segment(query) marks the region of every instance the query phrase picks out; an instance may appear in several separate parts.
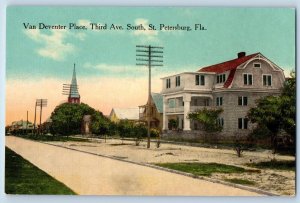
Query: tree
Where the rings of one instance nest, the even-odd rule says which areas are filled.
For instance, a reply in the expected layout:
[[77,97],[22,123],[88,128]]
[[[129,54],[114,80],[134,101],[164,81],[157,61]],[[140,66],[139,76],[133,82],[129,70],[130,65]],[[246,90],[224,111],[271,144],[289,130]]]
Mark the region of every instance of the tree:
[[282,105],[283,115],[283,128],[286,132],[290,134],[293,141],[295,144],[296,128],[296,82],[295,71],[292,71],[290,75],[291,77],[286,80],[283,88],[281,97],[283,101],[282,100],[283,107]]
[[271,142],[274,154],[277,150],[277,137],[280,130],[282,129],[289,133],[295,144],[296,124],[296,81],[294,72],[291,72],[291,78],[287,79],[282,89],[280,96],[270,96],[262,98],[257,101],[257,106],[250,109],[247,116],[251,121],[253,123],[257,123],[259,127],[266,127],[271,133]]
[[92,116],[92,120],[91,129],[93,134],[100,135],[105,135],[110,134],[110,129],[111,121],[105,117],[104,117],[102,113],[98,111],[95,111]]
[[130,137],[132,135],[133,123],[127,120],[122,120],[118,123],[117,127],[118,125],[118,130],[119,134],[122,139],[125,137]]
[[80,134],[81,133],[82,121],[84,115],[94,115],[96,112],[96,110],[86,104],[82,103],[81,104],[63,103],[55,108],[51,115],[52,123],[50,129],[51,133],[55,134],[64,135]]
[[218,125],[217,123],[217,119],[219,116],[219,114],[223,112],[223,109],[219,108],[220,109],[209,109],[205,108],[203,109],[202,109],[192,113],[189,113],[188,118],[192,120],[199,121],[204,126],[204,130],[208,132],[218,132],[222,130],[222,126]]
[[267,96],[267,97],[262,98],[257,101],[257,106],[250,109],[247,115],[247,116],[250,120],[253,123],[257,123],[259,127],[260,126],[265,126],[271,133],[271,142],[273,150],[273,153],[276,153],[277,147],[277,143],[276,141],[278,133],[282,127],[282,121],[283,123],[281,105],[282,107],[282,101],[280,97],[271,96]]
[[131,132],[131,136],[135,138],[136,147],[137,145],[138,147],[143,138],[147,136],[147,129],[145,125],[141,123],[138,123],[134,125]]

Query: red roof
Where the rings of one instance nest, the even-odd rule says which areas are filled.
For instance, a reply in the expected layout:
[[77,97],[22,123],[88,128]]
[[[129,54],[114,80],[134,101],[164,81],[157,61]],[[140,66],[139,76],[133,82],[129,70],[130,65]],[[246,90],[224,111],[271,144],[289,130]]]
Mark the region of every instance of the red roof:
[[258,54],[260,53],[256,53],[254,54],[253,54],[239,58],[238,58],[224,62],[217,64],[201,68],[199,71],[200,72],[211,72],[222,73],[231,70],[238,68],[236,67],[238,66],[252,58]]
[[231,84],[233,80],[236,70],[237,69],[232,69],[230,72],[228,77],[225,83],[224,84],[224,88],[228,88]]
[[235,72],[236,72],[236,68],[240,65],[259,54],[260,53],[256,53],[246,56],[245,56],[228,61],[221,63],[205,67],[202,68],[198,71],[201,72],[209,72],[222,73],[227,71],[231,71],[230,72],[226,81],[224,84],[224,88],[228,88],[231,84],[234,78]]

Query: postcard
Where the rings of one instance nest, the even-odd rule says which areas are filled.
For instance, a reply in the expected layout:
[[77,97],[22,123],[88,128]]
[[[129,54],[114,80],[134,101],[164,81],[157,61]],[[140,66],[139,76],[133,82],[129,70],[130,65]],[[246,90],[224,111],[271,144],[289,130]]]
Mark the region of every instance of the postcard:
[[296,167],[295,162],[296,108],[295,41],[295,9],[291,8],[143,7],[74,7],[8,6],[7,11],[6,66],[5,189],[6,194],[100,195],[169,196],[295,196]]

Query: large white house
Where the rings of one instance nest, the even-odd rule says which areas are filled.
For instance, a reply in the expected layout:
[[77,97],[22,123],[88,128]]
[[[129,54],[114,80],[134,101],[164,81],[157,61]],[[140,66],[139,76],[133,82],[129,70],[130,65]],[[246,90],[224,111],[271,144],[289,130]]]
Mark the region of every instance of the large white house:
[[244,52],[240,52],[235,59],[202,68],[195,72],[185,72],[162,78],[163,82],[163,87],[161,92],[163,96],[163,130],[169,130],[168,124],[170,119],[176,119],[178,122],[178,128],[183,130],[183,132],[201,130],[201,125],[197,122],[192,121],[187,118],[189,113],[202,108],[215,108],[219,107],[224,110],[217,121],[223,128],[221,134],[225,135],[246,134],[255,126],[249,122],[246,117],[247,111],[252,107],[256,105],[254,100],[269,95],[278,95],[285,81],[283,70],[274,63],[260,53],[248,55]]

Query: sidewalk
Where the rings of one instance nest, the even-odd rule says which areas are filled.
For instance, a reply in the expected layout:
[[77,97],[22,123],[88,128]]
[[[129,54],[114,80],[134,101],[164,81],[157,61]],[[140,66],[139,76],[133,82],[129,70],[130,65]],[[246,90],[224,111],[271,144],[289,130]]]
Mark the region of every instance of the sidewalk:
[[165,195],[204,196],[256,196],[260,194],[228,186],[197,179],[152,168],[116,160],[102,157],[95,155],[45,144],[11,136],[7,136],[5,145],[26,159],[58,180],[62,182],[79,194],[86,195]]

